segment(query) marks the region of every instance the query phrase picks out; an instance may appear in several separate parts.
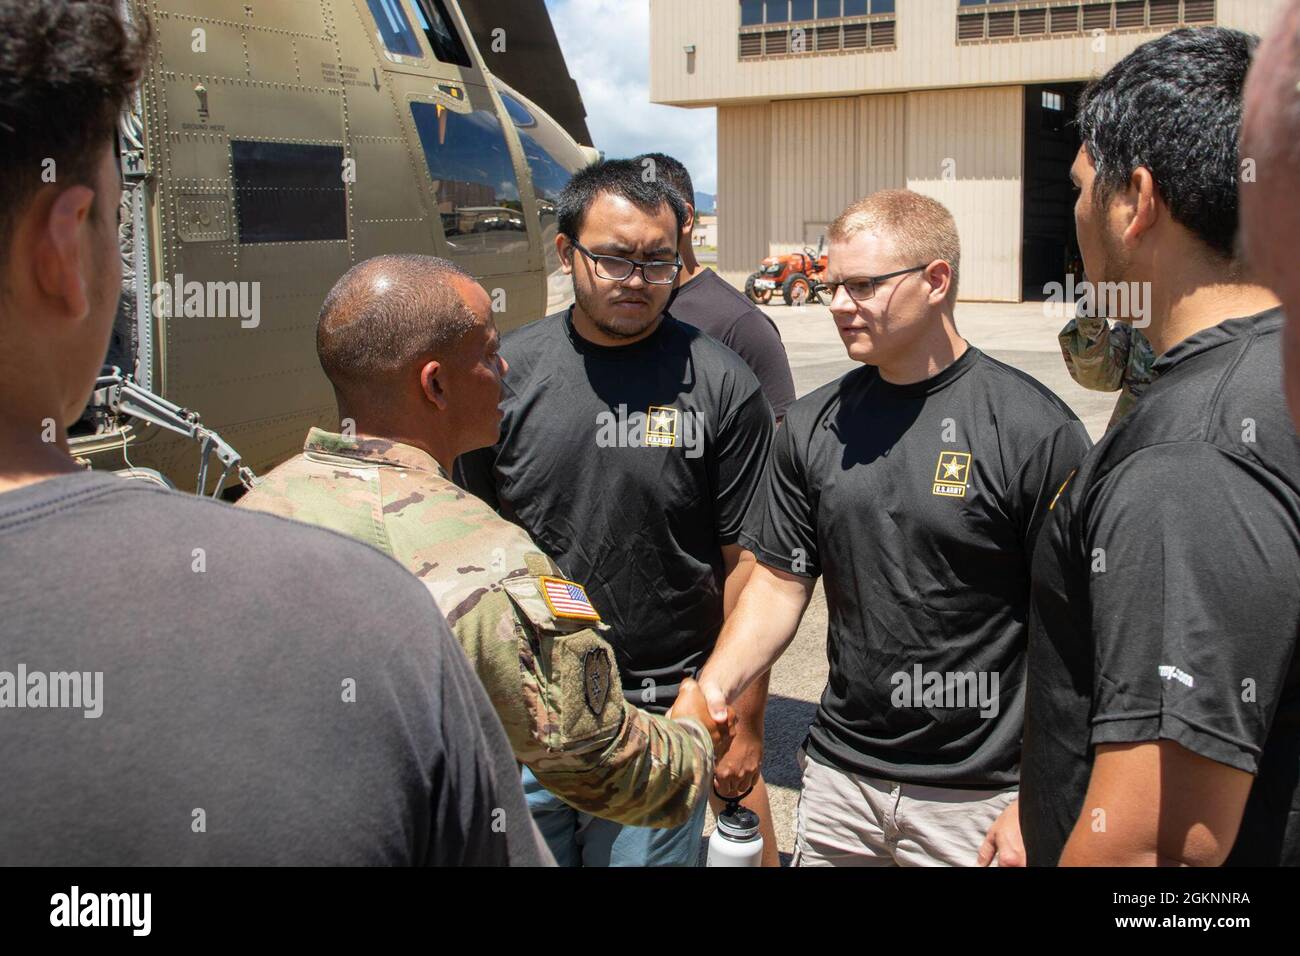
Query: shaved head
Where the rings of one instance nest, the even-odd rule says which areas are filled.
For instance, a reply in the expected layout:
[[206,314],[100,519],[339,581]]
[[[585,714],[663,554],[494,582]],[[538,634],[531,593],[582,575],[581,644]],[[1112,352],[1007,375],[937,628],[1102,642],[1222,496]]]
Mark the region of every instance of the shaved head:
[[382,255],[356,264],[338,280],[323,304],[317,327],[317,349],[321,366],[341,399],[352,399],[363,393],[383,392],[385,385],[398,382],[403,374],[425,360],[444,357],[456,349],[464,336],[479,321],[465,301],[475,280],[448,259],[418,255]]
[[1280,297],[1289,316],[1284,340],[1287,394],[1293,417],[1300,424],[1300,276],[1295,267],[1295,251],[1300,245],[1300,96],[1300,0],[1293,0],[1281,10],[1270,34],[1260,46],[1246,84],[1241,156],[1254,162],[1255,180],[1241,183],[1242,251],[1253,272]]

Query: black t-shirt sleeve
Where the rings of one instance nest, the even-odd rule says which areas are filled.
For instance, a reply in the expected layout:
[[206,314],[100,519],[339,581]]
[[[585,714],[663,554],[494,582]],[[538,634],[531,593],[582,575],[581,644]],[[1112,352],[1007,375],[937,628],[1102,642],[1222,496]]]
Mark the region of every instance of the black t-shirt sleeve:
[[484,501],[495,511],[500,512],[500,504],[497,494],[494,471],[498,449],[494,446],[480,449],[460,455],[454,463],[452,479],[460,487]]
[[1040,527],[1058,493],[1082,461],[1091,447],[1091,442],[1081,421],[1070,419],[1037,443],[1021,464],[1009,483],[1005,509],[1020,531],[1027,563],[1032,555]]
[[755,387],[747,397],[723,416],[716,440],[718,447],[710,463],[712,483],[715,493],[716,534],[719,545],[735,543],[739,538],[745,516],[761,478],[771,442],[773,427],[772,412],[761,390]]
[[795,389],[788,358],[778,331],[767,317],[755,309],[736,321],[727,345],[743,358],[755,374],[777,421],[783,419],[789,406],[795,401]]
[[533,824],[522,791],[519,768],[498,717],[463,653],[440,620],[440,638],[445,644],[439,697],[440,719],[444,742],[444,758],[433,780],[432,800],[434,816],[427,866],[537,866],[552,863]]
[[802,441],[795,423],[787,423],[777,430],[763,479],[747,518],[741,542],[761,563],[794,574],[816,579],[821,572],[817,543],[816,511],[805,477],[805,465],[801,453]]
[[1090,576],[1091,625],[1095,642],[1092,744],[1169,739],[1204,757],[1255,774],[1295,648],[1300,607],[1300,554],[1295,537],[1295,522],[1284,494],[1237,458],[1207,443],[1171,443],[1145,448],[1126,459],[1089,493],[1082,530]]

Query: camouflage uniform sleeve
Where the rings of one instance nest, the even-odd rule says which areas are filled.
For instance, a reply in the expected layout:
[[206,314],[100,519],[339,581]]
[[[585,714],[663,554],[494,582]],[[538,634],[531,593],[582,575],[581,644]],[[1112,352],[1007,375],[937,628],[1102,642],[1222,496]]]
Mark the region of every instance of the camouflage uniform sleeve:
[[1125,371],[1129,364],[1130,338],[1131,328],[1123,323],[1110,324],[1105,318],[1088,317],[1070,320],[1059,334],[1058,338],[1066,365],[1072,378],[1080,385],[1090,390],[1107,392],[1119,390],[1124,383]]
[[499,588],[479,589],[447,613],[448,621],[493,701],[516,755],[547,789],[579,810],[631,826],[675,827],[688,819],[713,777],[712,744],[704,728],[694,721],[675,721],[639,710],[625,700],[613,650],[587,622],[555,618],[541,596],[538,574],[552,572],[530,561],[529,573],[504,579]]
[[1125,370],[1121,394],[1108,424],[1108,428],[1117,424],[1134,406],[1141,395],[1154,379],[1153,365],[1155,360],[1153,348],[1140,330],[1126,326],[1125,330],[1130,334],[1130,346],[1127,366]]

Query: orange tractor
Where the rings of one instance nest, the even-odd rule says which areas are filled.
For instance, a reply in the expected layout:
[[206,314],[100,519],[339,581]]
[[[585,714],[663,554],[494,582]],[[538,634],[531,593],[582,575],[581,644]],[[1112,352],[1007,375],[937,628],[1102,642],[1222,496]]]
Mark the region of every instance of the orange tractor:
[[824,239],[819,239],[819,244],[816,252],[806,246],[803,252],[768,257],[763,260],[759,270],[748,277],[745,283],[745,294],[753,302],[763,304],[770,302],[774,293],[779,289],[786,304],[790,306],[802,305],[812,297],[815,286],[823,280],[827,269],[827,258],[823,251]]

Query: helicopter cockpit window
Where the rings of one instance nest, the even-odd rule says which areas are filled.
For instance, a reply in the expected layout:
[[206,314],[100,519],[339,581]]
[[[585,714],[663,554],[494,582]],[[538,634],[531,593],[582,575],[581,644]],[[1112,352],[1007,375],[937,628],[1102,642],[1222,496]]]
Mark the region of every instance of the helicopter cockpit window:
[[342,240],[347,238],[346,190],[340,174],[344,157],[343,147],[252,141],[231,141],[232,168],[240,244],[251,243]]
[[586,165],[589,160],[557,123],[544,112],[524,102],[504,85],[496,82],[505,112],[515,125],[523,152],[529,168],[535,195],[547,280],[547,313],[564,307],[572,299],[572,283],[563,271],[555,246],[555,237],[558,231],[557,203],[559,195],[574,173]]
[[518,129],[523,130],[536,126],[537,122],[531,113],[519,100],[512,96],[498,84],[498,90],[501,96],[506,111]]
[[585,164],[584,158],[575,151],[567,163],[547,149],[544,138],[556,143],[563,142],[557,132],[541,125],[525,105],[505,90],[498,86],[505,110],[516,126],[524,154],[530,168],[535,193],[539,203],[543,231],[555,224],[555,205],[561,192],[573,174]]
[[516,174],[501,125],[494,113],[480,109],[464,115],[435,104],[411,103],[411,108],[431,178],[436,186],[436,197],[444,235],[453,249],[467,254],[516,252],[527,249],[526,227]]
[[417,37],[401,5],[400,0],[367,0],[370,11],[375,21],[386,49],[391,53],[419,59],[423,56]]
[[472,66],[469,55],[457,32],[442,0],[413,0],[413,8],[436,58],[445,63],[466,67]]

